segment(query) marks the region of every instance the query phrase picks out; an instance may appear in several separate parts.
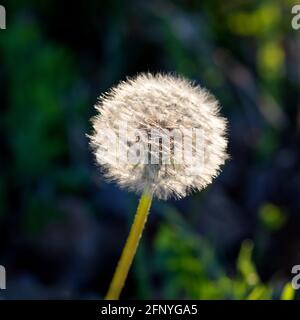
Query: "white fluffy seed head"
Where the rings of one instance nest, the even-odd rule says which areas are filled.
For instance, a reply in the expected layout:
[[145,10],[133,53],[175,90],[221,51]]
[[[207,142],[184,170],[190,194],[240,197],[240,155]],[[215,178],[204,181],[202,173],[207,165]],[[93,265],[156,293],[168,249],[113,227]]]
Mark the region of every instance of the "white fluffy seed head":
[[[217,100],[206,90],[195,85],[183,78],[170,75],[153,74],[141,74],[133,78],[122,82],[101,97],[95,107],[98,113],[92,120],[94,131],[90,139],[97,161],[103,169],[105,177],[116,182],[121,186],[140,193],[146,188],[151,188],[157,198],[166,199],[170,197],[181,198],[194,190],[201,190],[206,187],[219,172],[227,157],[226,150],[227,145],[226,134],[226,120],[219,115],[219,106]],[[170,132],[182,133],[181,138],[175,139]],[[195,132],[201,133],[199,141],[195,136]],[[154,133],[160,132],[158,140]],[[134,154],[134,160],[129,156]]]

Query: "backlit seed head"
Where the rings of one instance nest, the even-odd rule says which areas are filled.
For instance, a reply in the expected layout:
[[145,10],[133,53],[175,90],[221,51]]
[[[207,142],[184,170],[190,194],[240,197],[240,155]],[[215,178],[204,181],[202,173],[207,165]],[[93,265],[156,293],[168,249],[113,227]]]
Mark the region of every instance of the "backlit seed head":
[[227,157],[226,150],[227,145],[226,134],[226,120],[219,115],[219,106],[217,100],[206,90],[181,77],[158,74],[141,74],[136,77],[122,82],[101,97],[96,105],[97,114],[92,120],[94,130],[91,139],[91,144],[95,153],[97,161],[103,169],[105,177],[116,182],[121,186],[140,193],[146,188],[151,188],[155,196],[161,199],[166,199],[170,197],[181,198],[194,190],[200,190],[206,187],[219,172]]

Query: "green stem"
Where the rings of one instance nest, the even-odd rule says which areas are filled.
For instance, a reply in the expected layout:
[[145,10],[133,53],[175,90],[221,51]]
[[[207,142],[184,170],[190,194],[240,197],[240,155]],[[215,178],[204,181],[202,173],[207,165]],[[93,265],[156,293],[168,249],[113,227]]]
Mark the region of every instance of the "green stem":
[[121,292],[123,288],[131,265],[133,260],[141,237],[148,215],[152,200],[153,193],[147,189],[143,193],[140,199],[136,214],[130,232],[118,263],[113,277],[108,290],[105,300],[118,300]]

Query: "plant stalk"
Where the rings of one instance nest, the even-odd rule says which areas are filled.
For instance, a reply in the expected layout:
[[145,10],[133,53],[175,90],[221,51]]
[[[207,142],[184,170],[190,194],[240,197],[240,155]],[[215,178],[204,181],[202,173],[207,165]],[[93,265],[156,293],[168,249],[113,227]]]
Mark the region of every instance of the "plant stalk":
[[153,196],[153,192],[146,188],[141,196],[134,220],[134,221],[131,227],[130,232],[124,247],[111,282],[107,293],[104,300],[118,300],[121,292],[123,288],[131,265],[137,250],[138,246],[149,212],[152,201]]

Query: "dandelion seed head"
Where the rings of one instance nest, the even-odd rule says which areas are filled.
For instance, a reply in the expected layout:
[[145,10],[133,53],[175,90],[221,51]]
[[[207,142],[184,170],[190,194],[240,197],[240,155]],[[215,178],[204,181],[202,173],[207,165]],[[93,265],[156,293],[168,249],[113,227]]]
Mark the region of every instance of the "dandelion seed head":
[[[191,192],[204,189],[218,174],[227,157],[226,121],[219,113],[219,105],[216,99],[206,90],[181,77],[159,74],[153,75],[148,73],[140,75],[122,82],[100,97],[96,106],[97,114],[92,120],[94,132],[91,137],[91,144],[98,162],[103,169],[104,176],[108,179],[116,182],[123,187],[141,194],[145,188],[152,188],[155,196],[161,199],[166,199],[171,197],[182,198]],[[143,159],[148,163],[141,161],[132,162],[128,160],[128,155],[138,150],[139,157],[143,149]],[[195,132],[201,132],[201,148],[196,147]],[[172,134],[170,140],[170,132],[176,132],[181,134],[182,139],[176,140]],[[175,151],[181,151],[182,161],[176,161]],[[120,131],[120,127],[126,127],[128,135]],[[110,132],[113,138],[109,139],[104,132]],[[159,132],[158,139],[153,132]],[[185,154],[189,147],[192,152]],[[165,154],[168,161],[164,161]],[[161,142],[169,141],[165,144]]]

